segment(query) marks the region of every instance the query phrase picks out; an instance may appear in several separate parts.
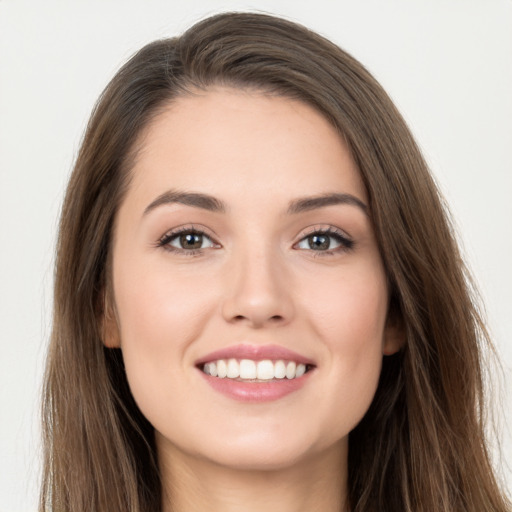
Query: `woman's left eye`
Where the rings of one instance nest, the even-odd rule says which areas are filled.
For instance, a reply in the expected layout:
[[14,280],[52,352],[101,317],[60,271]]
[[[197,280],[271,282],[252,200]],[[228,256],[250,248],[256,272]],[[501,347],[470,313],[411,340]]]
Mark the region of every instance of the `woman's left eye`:
[[170,233],[166,235],[160,240],[159,245],[164,247],[170,250],[182,252],[192,252],[217,246],[208,235],[199,231],[191,230],[187,230],[176,233]]
[[302,239],[295,245],[299,249],[311,250],[318,252],[330,252],[341,249],[350,250],[355,243],[347,237],[337,232],[325,231],[315,231]]

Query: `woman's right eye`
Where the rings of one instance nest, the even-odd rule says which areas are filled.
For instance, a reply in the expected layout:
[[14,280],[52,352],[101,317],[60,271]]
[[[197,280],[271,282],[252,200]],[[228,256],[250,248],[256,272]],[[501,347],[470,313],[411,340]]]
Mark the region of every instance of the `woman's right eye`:
[[158,245],[168,250],[189,254],[195,254],[199,251],[217,246],[208,235],[202,232],[194,230],[183,230],[179,232],[171,232],[167,234],[160,240]]

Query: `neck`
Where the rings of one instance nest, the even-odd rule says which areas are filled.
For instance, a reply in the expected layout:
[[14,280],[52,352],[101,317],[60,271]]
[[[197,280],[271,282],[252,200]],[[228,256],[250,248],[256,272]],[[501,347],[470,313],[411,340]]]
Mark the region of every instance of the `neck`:
[[346,446],[342,447],[332,447],[324,453],[317,454],[285,468],[266,470],[255,470],[226,467],[207,460],[196,458],[171,447],[160,453],[160,461],[164,494],[163,512],[182,512],[199,509],[203,512],[233,512],[243,510],[247,512],[266,512],[270,510],[278,510],[282,512],[303,512],[320,509],[324,512],[343,512],[346,508]]

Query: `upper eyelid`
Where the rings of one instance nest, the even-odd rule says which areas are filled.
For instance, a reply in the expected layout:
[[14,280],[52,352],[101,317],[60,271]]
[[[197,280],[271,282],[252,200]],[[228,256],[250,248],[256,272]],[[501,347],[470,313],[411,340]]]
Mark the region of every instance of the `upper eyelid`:
[[169,229],[157,240],[161,241],[167,238],[176,236],[182,233],[190,232],[194,232],[205,236],[209,238],[218,245],[220,243],[217,241],[218,237],[212,230],[205,227],[205,226],[194,224],[187,224],[179,226]]
[[353,237],[348,233],[346,231],[334,226],[326,225],[313,225],[301,231],[301,233],[296,236],[296,240],[299,241],[313,234],[318,233],[324,233],[328,234],[337,235],[348,240],[353,241]]

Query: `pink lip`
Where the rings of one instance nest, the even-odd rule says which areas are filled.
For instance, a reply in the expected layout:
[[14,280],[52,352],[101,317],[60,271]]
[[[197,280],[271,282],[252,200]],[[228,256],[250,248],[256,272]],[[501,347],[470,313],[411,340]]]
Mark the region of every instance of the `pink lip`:
[[242,402],[265,402],[277,400],[286,396],[302,388],[309,380],[315,370],[310,370],[300,377],[290,380],[286,378],[267,382],[242,382],[231,379],[214,377],[208,375],[201,370],[198,370],[207,383],[216,391],[234,400]]
[[242,359],[265,360],[263,359],[294,361],[298,363],[302,363],[308,365],[315,365],[314,361],[284,347],[276,345],[257,345],[242,344],[229,347],[212,352],[201,358],[195,363],[197,367],[208,362],[223,359]]
[[213,377],[203,372],[201,367],[204,363],[221,359],[243,359],[264,360],[262,359],[293,361],[307,365],[314,366],[314,361],[284,347],[273,345],[262,346],[242,344],[215,351],[203,357],[196,362],[196,366],[201,375],[214,390],[232,399],[243,402],[253,402],[251,403],[274,401],[301,389],[309,380],[315,370],[311,369],[299,378],[291,379],[277,379],[267,382],[244,382],[226,378]]

